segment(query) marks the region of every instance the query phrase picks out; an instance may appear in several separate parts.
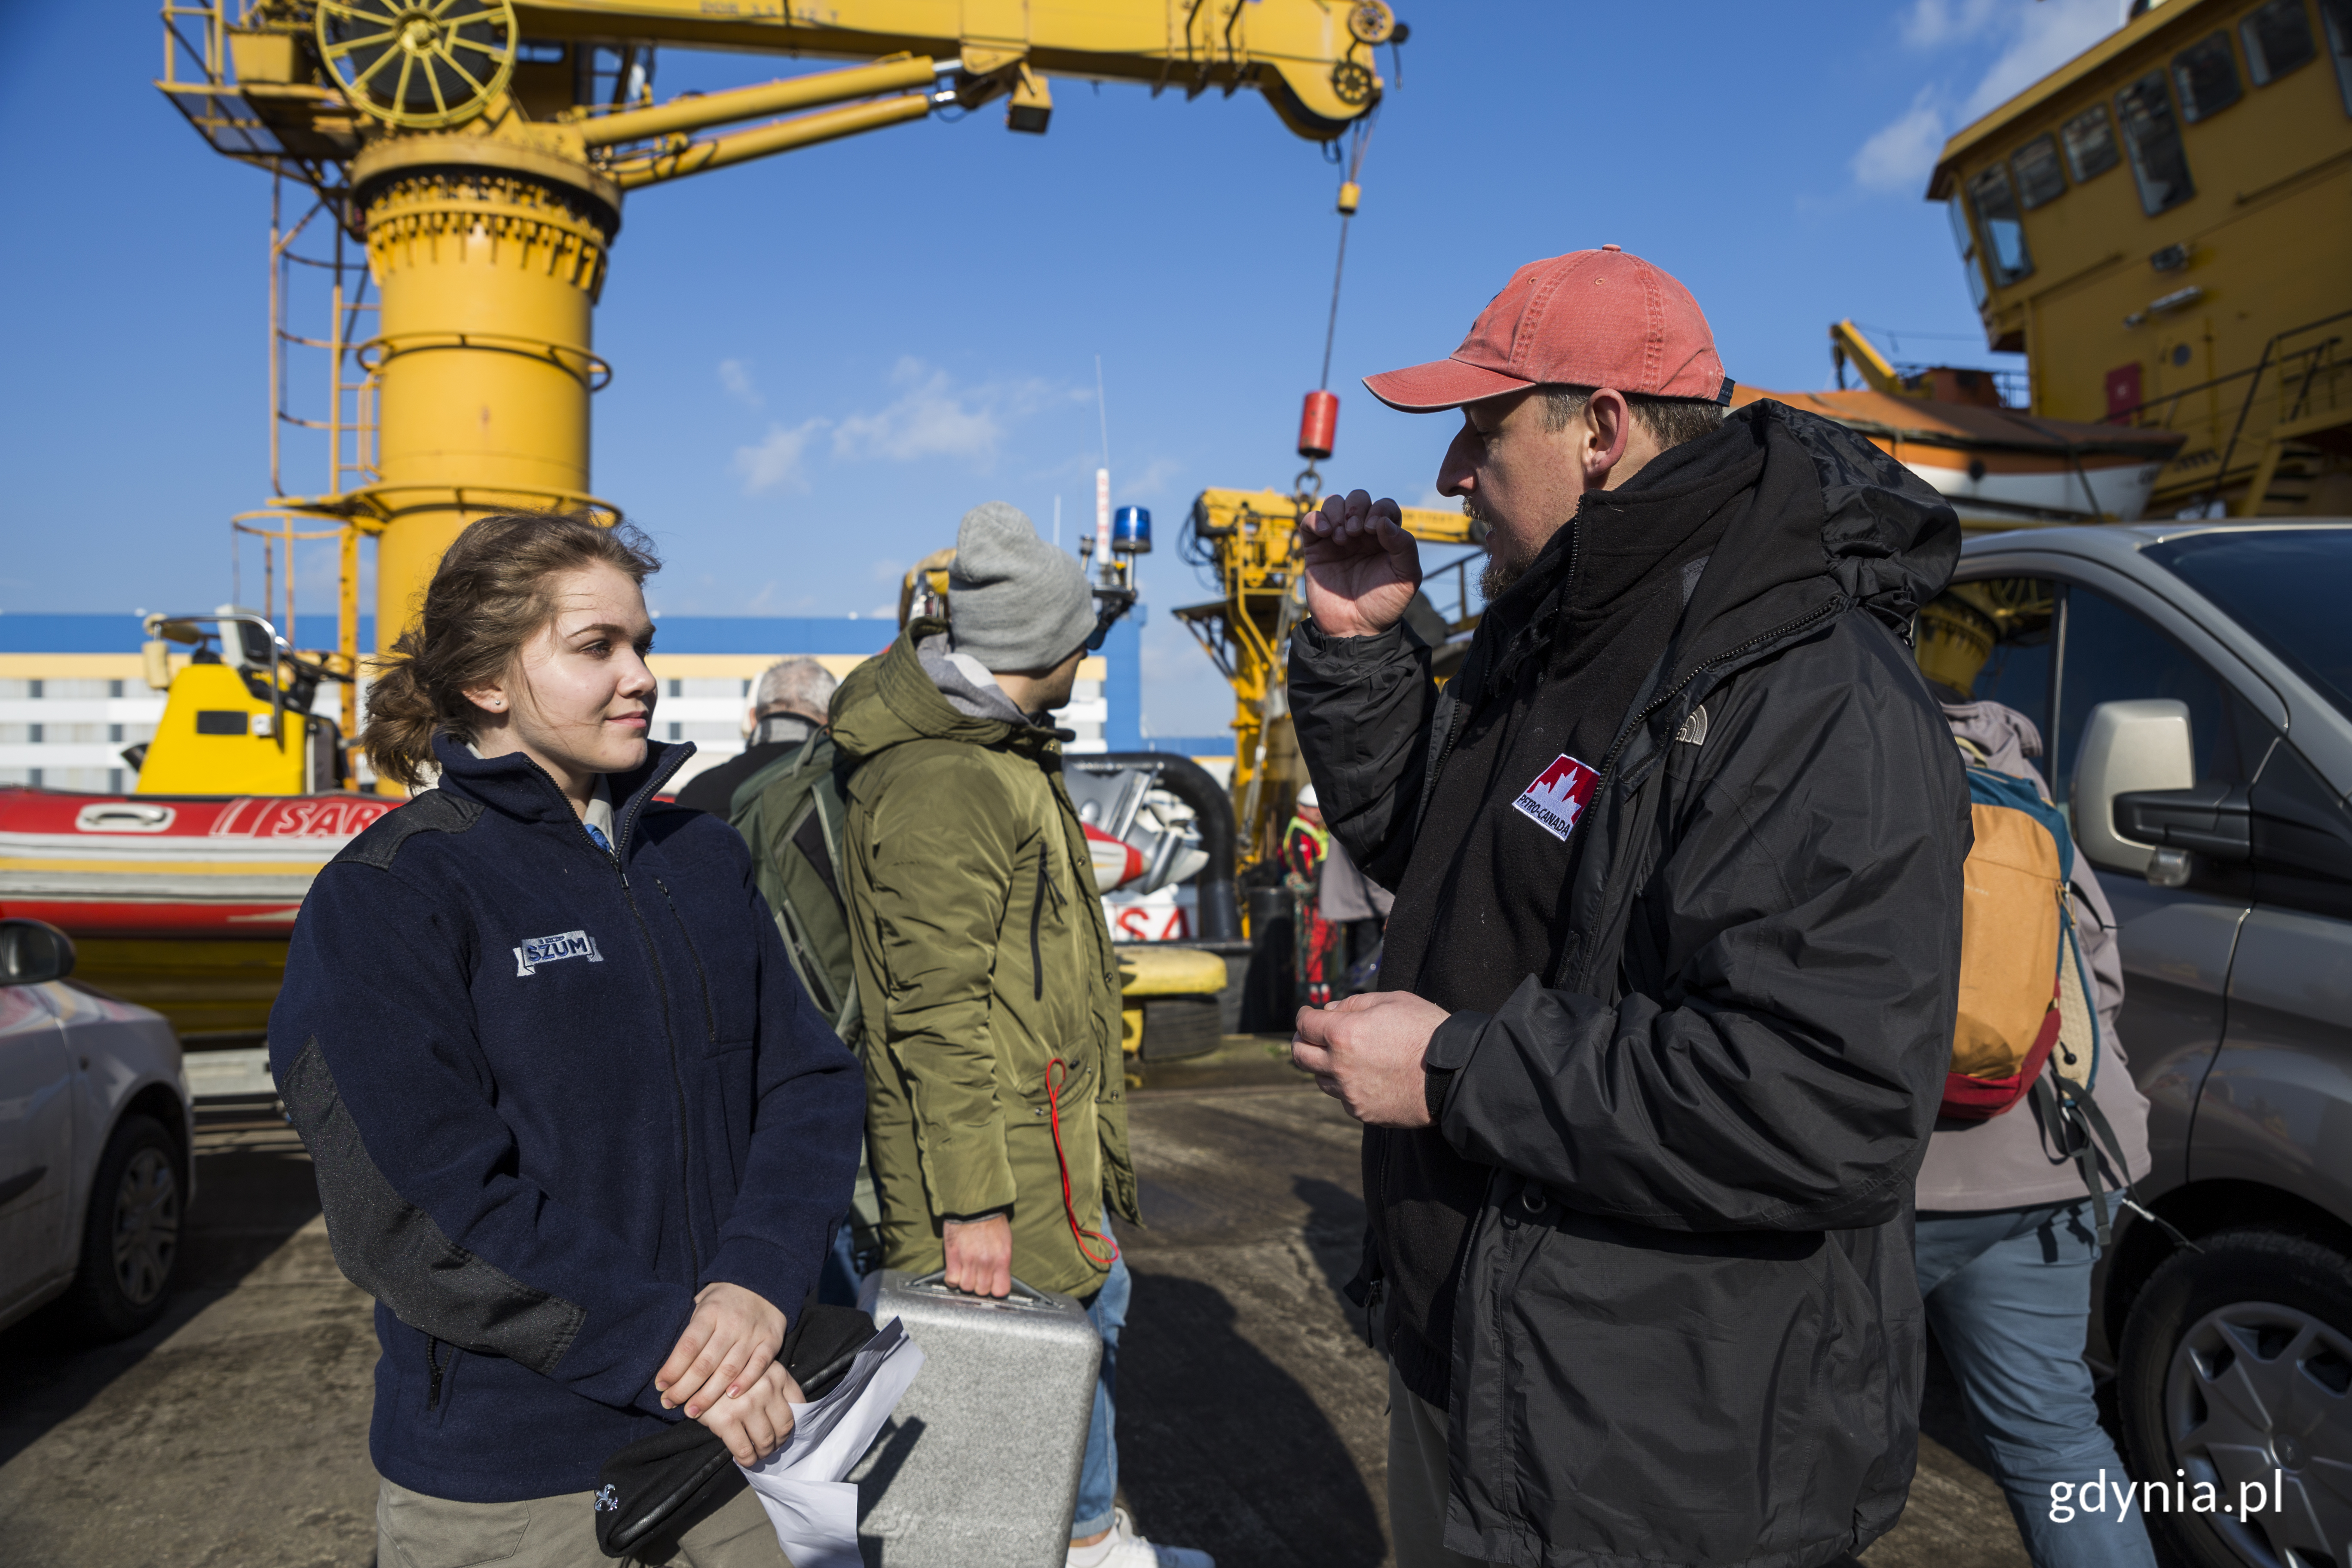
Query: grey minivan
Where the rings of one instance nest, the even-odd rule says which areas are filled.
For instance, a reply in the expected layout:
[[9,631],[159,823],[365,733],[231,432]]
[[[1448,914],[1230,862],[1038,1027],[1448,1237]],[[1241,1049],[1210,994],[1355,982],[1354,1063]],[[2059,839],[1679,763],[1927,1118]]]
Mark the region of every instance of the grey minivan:
[[2141,1479],[2210,1481],[2225,1500],[2255,1482],[2273,1500],[2257,1514],[2158,1511],[2151,1519],[2191,1561],[2215,1568],[2309,1568],[2352,1563],[2352,523],[2252,520],[2022,531],[1971,539],[1956,574],[2000,606],[2000,637],[1975,689],[2032,718],[2045,736],[2043,768],[2116,908],[2126,984],[2121,1041],[2150,1110],[2151,1170],[2137,1197],[2191,1242],[2127,1215],[2103,1266],[2096,1317],[2116,1353],[2118,1398],[2133,1473]]

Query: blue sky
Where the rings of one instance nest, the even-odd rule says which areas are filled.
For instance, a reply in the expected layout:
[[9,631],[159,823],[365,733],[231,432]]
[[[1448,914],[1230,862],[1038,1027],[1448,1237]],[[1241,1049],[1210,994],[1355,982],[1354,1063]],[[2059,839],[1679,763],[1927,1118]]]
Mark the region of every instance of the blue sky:
[[[1214,731],[1231,713],[1225,689],[1166,608],[1208,596],[1171,550],[1189,500],[1203,486],[1287,486],[1299,398],[1317,379],[1337,233],[1334,171],[1253,94],[1200,99],[1059,81],[1048,135],[1010,134],[995,105],[632,195],[595,328],[615,379],[595,400],[594,486],[655,535],[670,563],[650,596],[664,614],[872,614],[894,603],[898,575],[982,499],[1011,500],[1049,532],[1059,496],[1067,543],[1088,523],[1107,412],[1115,501],[1151,507],[1162,546],[1145,564],[1145,725],[1160,734]],[[1425,502],[1451,423],[1382,410],[1354,378],[1450,352],[1485,300],[1526,259],[1613,241],[1675,271],[1706,309],[1732,374],[1767,388],[1827,384],[1826,324],[1842,316],[1903,332],[1898,357],[1988,363],[1942,212],[1920,195],[1941,138],[2113,28],[2123,0],[1885,0],[1773,7],[1402,0],[1414,33],[1376,131],[1352,237],[1331,380],[1343,403],[1331,480]],[[150,85],[162,50],[152,5],[106,1],[17,9],[0,87],[15,219],[0,237],[13,370],[0,384],[0,613],[209,605],[230,593],[228,517],[266,499],[266,175],[210,153]],[[805,69],[796,62],[670,51],[659,59],[657,97]],[[330,610],[331,558],[323,546],[302,557],[303,613]],[[289,454],[289,489],[323,482],[299,447]]]

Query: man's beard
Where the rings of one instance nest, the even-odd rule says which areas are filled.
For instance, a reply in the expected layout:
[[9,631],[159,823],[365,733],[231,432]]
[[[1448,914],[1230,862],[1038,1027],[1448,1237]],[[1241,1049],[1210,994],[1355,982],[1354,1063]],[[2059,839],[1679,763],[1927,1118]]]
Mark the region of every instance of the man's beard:
[[1461,506],[1466,517],[1486,524],[1488,557],[1477,583],[1483,600],[1490,604],[1503,595],[1523,577],[1532,562],[1517,556],[1509,535],[1501,529],[1493,517],[1481,510],[1475,496],[1464,496]]

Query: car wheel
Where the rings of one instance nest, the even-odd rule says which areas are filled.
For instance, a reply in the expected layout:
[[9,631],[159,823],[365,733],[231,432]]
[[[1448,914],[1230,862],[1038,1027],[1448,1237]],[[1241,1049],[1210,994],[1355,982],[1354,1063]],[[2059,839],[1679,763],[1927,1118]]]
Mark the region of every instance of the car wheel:
[[92,1338],[115,1339],[136,1333],[152,1324],[165,1310],[178,1261],[184,1202],[178,1148],[163,1127],[149,1117],[132,1115],[119,1123],[100,1163],[92,1185],[77,1279],[66,1304],[66,1319]]
[[2211,1484],[2212,1511],[2158,1510],[2149,1516],[2200,1568],[2305,1568],[2346,1563],[2352,1545],[2352,1262],[2327,1246],[2298,1237],[2259,1231],[2231,1231],[2205,1237],[2200,1252],[2179,1251],[2152,1275],[2132,1310],[2121,1348],[2118,1394],[2135,1477],[2181,1483],[2175,1499],[2194,1500],[2200,1483]]

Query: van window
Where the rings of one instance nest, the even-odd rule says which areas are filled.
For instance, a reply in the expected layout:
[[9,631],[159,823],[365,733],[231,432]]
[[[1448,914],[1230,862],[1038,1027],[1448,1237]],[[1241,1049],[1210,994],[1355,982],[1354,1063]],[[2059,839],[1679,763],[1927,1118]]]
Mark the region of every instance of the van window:
[[2116,93],[2116,107],[2145,213],[2154,216],[2193,197],[2194,190],[2163,72],[2156,70]]
[[[1972,684],[1971,694],[1976,700],[1999,702],[2030,719],[2048,747],[2054,620],[2055,585],[2050,579],[1995,577],[1951,592],[1993,621],[1994,644]],[[1931,681],[1939,672],[1928,671]]]
[[2046,134],[2022,146],[2010,160],[2022,205],[2027,210],[2036,209],[2063,194],[2066,188],[2054,138]]
[[2261,902],[2346,920],[2352,919],[2352,808],[2298,751],[2283,741],[2273,751],[2251,791],[2253,891]]
[[2345,605],[2352,602],[2352,531],[2330,529],[2214,529],[2148,547],[2145,557],[2170,569],[2227,613],[2347,718],[2352,718],[2352,640],[2344,632]]
[[2317,0],[2329,51],[2334,62],[2341,95],[2347,112],[2352,114],[2352,0]]
[[2111,119],[2105,105],[2100,103],[2069,119],[2060,131],[2074,182],[2079,184],[2116,166],[2120,159]]
[[2096,592],[2077,586],[2065,590],[2063,612],[2063,657],[2059,679],[2057,731],[2048,777],[2057,801],[2066,804],[2079,746],[2089,711],[2107,701],[2159,699],[2179,700],[2188,709],[2197,780],[2243,783],[2251,778],[2272,738],[2268,729],[2204,662],[2145,617]]
[[2239,101],[2242,91],[2227,32],[2215,32],[2174,58],[2172,68],[2186,121],[2196,123]]
[[2246,53],[2249,75],[2257,86],[2267,85],[2313,60],[2317,52],[2302,0],[2270,0],[2241,21],[2239,33]]
[[1990,255],[1994,284],[2004,287],[2032,273],[2032,264],[2025,241],[2020,211],[2006,165],[1996,163],[1980,172],[1969,183],[1969,194]]

